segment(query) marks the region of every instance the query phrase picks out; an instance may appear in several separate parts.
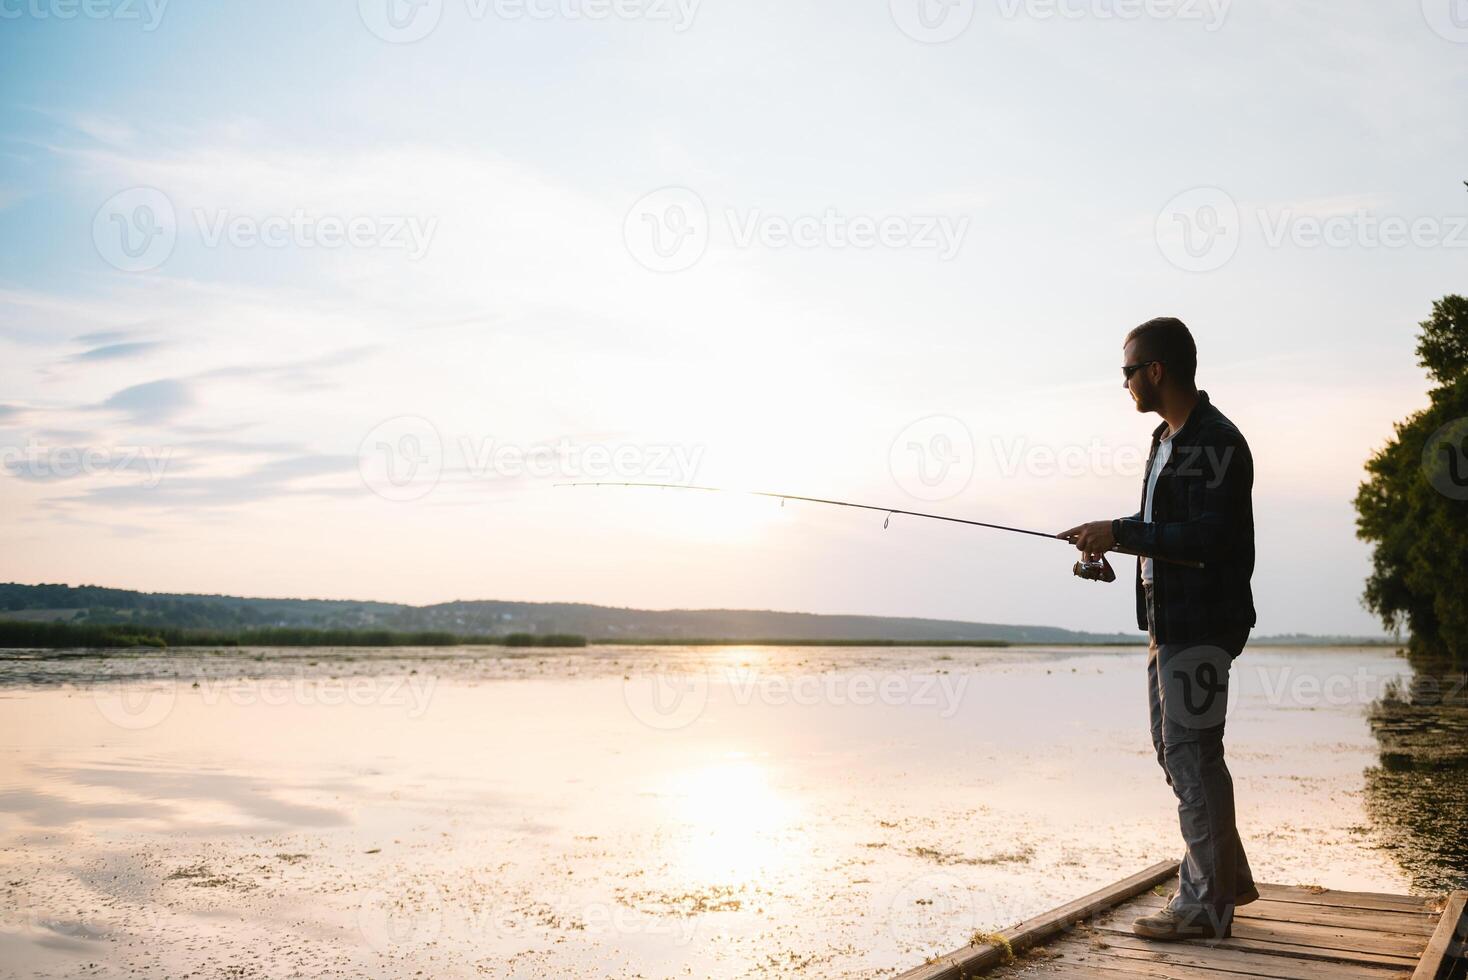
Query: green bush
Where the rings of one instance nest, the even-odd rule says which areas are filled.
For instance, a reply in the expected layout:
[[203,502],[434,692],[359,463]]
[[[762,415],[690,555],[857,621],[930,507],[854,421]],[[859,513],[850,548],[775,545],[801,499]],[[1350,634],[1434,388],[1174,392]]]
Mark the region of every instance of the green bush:
[[1468,662],[1468,496],[1468,299],[1452,294],[1434,304],[1432,317],[1422,323],[1417,351],[1419,362],[1438,385],[1429,391],[1430,405],[1396,425],[1396,436],[1367,463],[1368,479],[1360,486],[1355,500],[1358,538],[1374,543],[1373,570],[1365,586],[1364,601],[1389,630],[1408,626],[1412,653],[1458,666]]

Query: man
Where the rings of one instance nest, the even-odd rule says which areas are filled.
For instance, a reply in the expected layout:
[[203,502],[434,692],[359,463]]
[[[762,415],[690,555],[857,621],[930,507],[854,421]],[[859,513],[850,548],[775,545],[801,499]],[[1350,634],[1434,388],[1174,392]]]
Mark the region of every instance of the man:
[[1233,787],[1222,747],[1229,667],[1244,647],[1255,619],[1250,582],[1255,560],[1252,508],[1253,462],[1243,435],[1195,385],[1196,347],[1188,328],[1176,318],[1158,318],[1130,331],[1123,346],[1124,384],[1141,413],[1156,413],[1164,420],[1153,432],[1139,512],[1129,517],[1080,525],[1058,535],[1075,544],[1088,561],[1101,561],[1106,581],[1114,579],[1105,552],[1120,549],[1140,555],[1135,584],[1138,626],[1149,633],[1148,682],[1152,740],[1159,762],[1178,800],[1180,826],[1186,846],[1175,893],[1161,913],[1136,918],[1132,927],[1139,936],[1160,940],[1228,938],[1235,908],[1259,897],[1236,829]]

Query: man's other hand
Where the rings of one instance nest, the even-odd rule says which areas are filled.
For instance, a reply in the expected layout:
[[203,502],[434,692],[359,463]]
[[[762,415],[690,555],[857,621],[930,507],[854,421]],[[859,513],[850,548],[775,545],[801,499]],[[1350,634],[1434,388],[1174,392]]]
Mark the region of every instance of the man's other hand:
[[1096,560],[1116,546],[1116,540],[1113,534],[1111,521],[1097,521],[1080,525],[1059,533],[1057,537],[1076,545],[1089,562]]

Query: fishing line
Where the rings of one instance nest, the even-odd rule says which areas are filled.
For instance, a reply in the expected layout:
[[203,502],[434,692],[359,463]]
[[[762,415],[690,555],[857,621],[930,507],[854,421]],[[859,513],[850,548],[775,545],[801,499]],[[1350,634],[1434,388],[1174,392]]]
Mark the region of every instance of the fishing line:
[[[1056,534],[1029,529],[944,515],[913,511],[897,508],[768,491],[744,490],[695,485],[642,482],[574,482],[553,484],[554,487],[621,487],[684,490],[748,495],[780,500],[782,505],[788,500],[859,509],[885,513],[883,528],[888,529],[892,515],[900,515],[966,525],[1043,538],[1068,543]],[[1199,569],[1204,567],[1201,562],[1144,555],[1136,551],[1115,547],[1111,551],[1136,557],[1149,557],[1154,560]],[[1100,578],[1104,570],[1103,562],[1081,562],[1076,563],[1075,574],[1084,578]]]

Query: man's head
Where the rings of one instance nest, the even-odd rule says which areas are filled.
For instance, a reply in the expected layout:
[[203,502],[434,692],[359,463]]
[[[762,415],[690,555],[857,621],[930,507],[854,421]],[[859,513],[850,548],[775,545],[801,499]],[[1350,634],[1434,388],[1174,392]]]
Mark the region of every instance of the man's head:
[[1164,317],[1150,320],[1131,330],[1125,339],[1123,351],[1123,373],[1127,375],[1124,385],[1132,396],[1139,412],[1155,412],[1161,409],[1165,390],[1169,389],[1179,394],[1190,394],[1194,391],[1197,355],[1195,343],[1186,325],[1176,318]]

